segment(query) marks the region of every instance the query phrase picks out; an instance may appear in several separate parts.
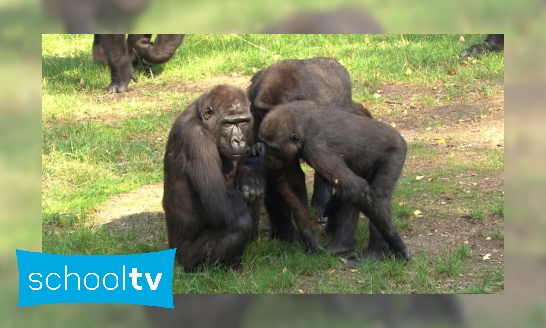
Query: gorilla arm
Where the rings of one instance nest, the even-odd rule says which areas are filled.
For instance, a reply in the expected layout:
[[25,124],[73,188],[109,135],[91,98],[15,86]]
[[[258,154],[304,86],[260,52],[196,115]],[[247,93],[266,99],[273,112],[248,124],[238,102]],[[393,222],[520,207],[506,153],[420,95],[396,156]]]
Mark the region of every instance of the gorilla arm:
[[150,38],[142,38],[136,42],[135,47],[136,51],[142,60],[152,64],[163,64],[172,58],[182,43],[185,36],[184,34],[159,34],[156,38],[155,43],[150,43]]
[[214,141],[207,137],[203,138],[200,130],[201,138],[192,138],[192,140],[201,140],[201,142],[188,142],[185,156],[187,160],[185,167],[185,174],[191,178],[192,188],[198,196],[201,207],[203,209],[207,222],[211,227],[220,228],[227,227],[240,230],[246,230],[252,228],[252,220],[248,212],[247,207],[240,190],[234,189],[227,189],[225,178],[221,171],[222,166],[221,159],[219,155]]

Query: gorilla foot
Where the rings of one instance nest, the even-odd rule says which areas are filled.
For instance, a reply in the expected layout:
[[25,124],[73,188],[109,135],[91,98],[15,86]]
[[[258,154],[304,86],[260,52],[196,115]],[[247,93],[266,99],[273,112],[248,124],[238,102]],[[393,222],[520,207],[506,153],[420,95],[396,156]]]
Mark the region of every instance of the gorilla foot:
[[377,248],[372,248],[368,247],[368,248],[362,250],[358,252],[355,252],[349,255],[348,260],[349,258],[348,266],[352,267],[366,261],[371,261],[371,262],[383,260],[385,258],[393,254],[389,249]]
[[345,254],[350,252],[354,250],[354,245],[333,244],[332,244],[330,244],[326,246],[325,250],[329,253],[335,255]]
[[326,250],[321,246],[317,244],[313,245],[306,245],[307,249],[307,252],[313,254],[321,254],[326,253]]
[[486,43],[482,43],[473,46],[468,49],[463,50],[460,54],[460,57],[465,58],[463,57],[478,56],[486,52],[492,51],[492,48]]
[[294,242],[298,239],[298,235],[295,231],[276,233],[271,231],[271,230],[269,231],[270,235],[270,239],[273,239],[285,242],[290,242],[290,243]]

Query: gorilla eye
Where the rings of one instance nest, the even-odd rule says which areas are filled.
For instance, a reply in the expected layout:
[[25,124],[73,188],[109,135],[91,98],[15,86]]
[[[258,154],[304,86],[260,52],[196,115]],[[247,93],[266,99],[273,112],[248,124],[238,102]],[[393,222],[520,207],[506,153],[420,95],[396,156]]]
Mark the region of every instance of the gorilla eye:
[[301,95],[297,95],[296,98],[298,100],[302,100],[305,98]]
[[211,115],[213,110],[211,106],[207,106],[205,110],[205,114],[210,115]]
[[293,134],[290,136],[290,140],[292,141],[296,141],[295,142],[299,141],[299,136],[297,134]]

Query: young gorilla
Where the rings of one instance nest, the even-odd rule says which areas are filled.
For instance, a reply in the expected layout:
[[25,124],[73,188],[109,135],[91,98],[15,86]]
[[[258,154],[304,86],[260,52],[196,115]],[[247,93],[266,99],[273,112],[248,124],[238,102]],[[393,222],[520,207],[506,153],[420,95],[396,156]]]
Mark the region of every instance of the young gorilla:
[[327,214],[338,213],[329,230],[333,233],[333,239],[326,249],[330,253],[337,254],[349,252],[354,248],[354,236],[358,221],[358,211],[363,212],[377,230],[384,241],[380,242],[370,240],[370,247],[355,257],[366,258],[380,258],[391,253],[406,260],[412,258],[401,237],[392,224],[392,211],[390,202],[397,181],[401,174],[407,150],[406,142],[395,129],[384,123],[369,118],[327,108],[321,108],[311,101],[301,101],[278,106],[265,117],[260,128],[259,137],[266,145],[266,160],[268,167],[277,170],[283,168],[283,176],[279,190],[295,214],[295,219],[302,238],[308,246],[319,245],[309,223],[305,182],[299,172],[299,158],[303,159],[336,188],[337,192],[329,202],[326,210]]
[[[304,60],[283,60],[255,74],[251,80],[251,84],[248,90],[252,114],[254,118],[254,137],[257,141],[259,127],[264,117],[277,105],[294,101],[311,100],[322,106],[329,106],[336,110],[340,109],[354,114],[372,117],[370,113],[365,107],[358,103],[354,103],[352,99],[352,86],[349,73],[336,59],[321,57]],[[291,213],[289,207],[279,195],[276,187],[278,178],[275,173],[268,174],[265,203],[271,224],[271,237],[283,240],[292,240],[296,234],[295,229],[291,221]],[[313,195],[310,203],[319,211],[319,219],[322,223],[327,221],[324,211],[326,204],[332,195],[333,187],[319,175],[315,173]]]
[[111,72],[111,83],[107,88],[107,92],[125,92],[130,81],[139,82],[133,69],[140,61],[147,68],[151,68],[145,63],[156,64],[161,64],[170,60],[184,40],[184,34],[159,34],[154,43],[150,43],[151,34],[129,34],[126,40],[125,34],[95,34],[93,45],[93,56],[94,60],[104,65],[108,65]]
[[[170,248],[177,248],[176,257],[180,264],[189,269],[218,262],[229,266],[238,264],[238,260],[251,240],[256,237],[260,208],[259,198],[263,192],[263,187],[256,183],[256,189],[242,191],[236,188],[235,176],[238,164],[243,160],[247,166],[259,170],[263,165],[263,159],[242,158],[248,148],[246,140],[252,128],[252,117],[249,110],[249,102],[244,91],[236,87],[227,85],[219,85],[202,95],[185,109],[177,118],[169,134],[164,161],[164,186],[163,205]],[[249,201],[245,202],[243,193]]]
[[503,50],[504,46],[504,34],[489,34],[484,42],[474,45],[469,48],[464,50],[460,53],[460,57],[477,56],[487,52],[493,51],[497,52]]

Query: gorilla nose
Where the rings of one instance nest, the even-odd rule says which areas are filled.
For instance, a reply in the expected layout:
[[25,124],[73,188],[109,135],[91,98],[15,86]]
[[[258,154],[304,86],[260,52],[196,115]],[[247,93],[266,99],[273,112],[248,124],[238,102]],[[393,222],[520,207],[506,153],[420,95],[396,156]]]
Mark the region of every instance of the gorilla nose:
[[246,142],[243,140],[233,140],[232,142],[232,146],[233,150],[238,151],[244,151],[245,145],[246,147]]

